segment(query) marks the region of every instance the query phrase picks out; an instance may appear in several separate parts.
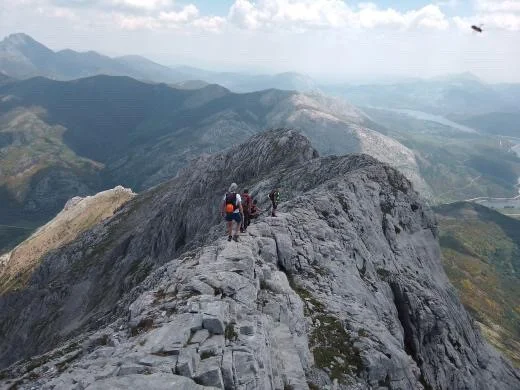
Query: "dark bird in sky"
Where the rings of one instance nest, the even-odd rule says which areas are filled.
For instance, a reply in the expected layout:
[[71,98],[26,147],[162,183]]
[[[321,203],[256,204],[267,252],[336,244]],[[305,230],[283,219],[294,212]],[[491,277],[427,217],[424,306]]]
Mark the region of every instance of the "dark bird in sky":
[[482,25],[479,26],[473,25],[470,27],[475,31],[481,33],[483,32],[482,27]]

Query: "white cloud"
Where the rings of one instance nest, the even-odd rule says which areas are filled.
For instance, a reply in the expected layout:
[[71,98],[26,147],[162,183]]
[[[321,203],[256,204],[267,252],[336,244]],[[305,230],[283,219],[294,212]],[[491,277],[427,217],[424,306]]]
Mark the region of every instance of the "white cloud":
[[186,6],[180,11],[161,12],[157,15],[152,15],[140,16],[134,15],[116,14],[115,17],[119,26],[124,29],[130,30],[151,29],[149,30],[172,29],[177,29],[183,27],[192,27],[198,29],[214,32],[219,32],[226,23],[225,19],[217,16],[207,17],[201,17],[198,8],[191,4]]
[[175,0],[18,0],[16,4],[9,6],[13,9],[31,7],[42,15],[90,24],[94,20],[99,23],[115,25],[125,30],[159,30],[176,29],[184,27],[190,29],[197,29],[215,32],[220,31],[226,23],[226,19],[218,16],[201,16],[198,8],[193,4],[188,4],[182,7],[175,7]]
[[173,0],[112,0],[112,4],[116,6],[120,6],[150,11],[172,7],[174,3]]
[[191,4],[184,7],[181,11],[177,12],[173,11],[169,12],[160,12],[158,19],[163,22],[169,23],[180,24],[189,22],[194,20],[199,15],[199,11],[197,7]]
[[481,14],[468,18],[454,17],[453,19],[457,27],[464,31],[471,32],[470,26],[474,24],[482,24],[484,31],[493,30],[520,31],[520,15],[511,13],[495,13]]
[[477,0],[477,9],[481,12],[493,12],[491,13],[498,12],[503,13],[516,12],[520,12],[520,0]]
[[230,10],[228,17],[229,21],[242,28],[249,29],[272,28],[276,27],[288,29],[333,28],[369,28],[385,27],[410,28],[419,27],[439,29],[445,29],[449,26],[449,22],[438,6],[431,4],[417,10],[412,10],[405,12],[400,12],[393,9],[381,9],[373,3],[360,3],[356,9],[350,7],[343,0],[260,0],[256,2],[249,0],[236,0]]
[[117,23],[121,28],[129,30],[150,29],[155,29],[160,28],[160,23],[154,18],[149,16],[145,16],[123,15],[119,14],[114,16]]
[[228,17],[230,21],[240,27],[248,29],[256,29],[266,27],[275,27],[275,26],[288,28],[297,27],[338,27],[343,26],[352,12],[345,2],[338,0],[301,0],[297,1],[289,0],[261,0],[256,3],[248,0],[236,0],[230,10]]
[[438,6],[430,4],[416,11],[411,11],[404,14],[405,19],[408,27],[420,26],[423,27],[442,30],[449,28],[449,23],[445,16]]
[[368,6],[364,5],[356,15],[360,26],[366,28],[373,28],[383,26],[392,27],[398,27],[406,29],[421,27],[442,30],[449,27],[449,23],[444,15],[438,6],[430,4],[418,10],[413,10],[402,13],[392,9],[381,10],[374,5]]
[[261,17],[260,13],[253,4],[246,0],[237,0],[232,6],[229,13],[229,18],[232,22],[241,27],[254,29],[260,26],[259,21]]
[[383,9],[372,3],[361,3],[355,7],[350,6],[343,0],[235,0],[225,17],[213,15],[201,15],[199,9],[193,4],[184,5],[181,9],[175,0],[19,0],[17,2],[37,4],[44,9],[46,14],[71,19],[73,15],[91,17],[95,13],[104,17],[111,16],[122,29],[159,29],[177,28],[183,26],[211,31],[219,31],[229,24],[246,30],[285,30],[302,32],[315,29],[372,29],[376,28],[407,29],[417,28],[442,30],[449,27],[449,22],[438,5],[431,4],[421,8],[401,12],[391,8]]
[[31,4],[34,8],[39,14],[55,18],[66,19],[72,21],[78,20],[78,16],[73,10],[69,8],[59,7],[49,7],[42,3],[38,4],[35,3]]
[[456,26],[463,30],[468,31],[470,26],[474,24],[482,24],[485,30],[491,30],[520,31],[520,0],[475,0],[475,14],[469,17],[453,17]]
[[[68,7],[72,8],[79,7],[90,7],[94,5],[100,4],[100,0],[49,0],[48,3],[52,5],[55,5],[61,7]],[[20,0],[26,2],[35,1],[33,0]]]
[[87,22],[93,18],[107,22],[111,21],[122,28],[131,30],[148,29],[156,30],[177,28],[198,29],[214,32],[225,30],[228,25],[248,30],[277,31],[281,30],[301,32],[317,30],[369,30],[373,29],[398,30],[445,30],[453,25],[466,32],[471,25],[483,23],[485,29],[494,30],[520,31],[520,0],[473,0],[475,14],[470,16],[447,18],[443,11],[444,7],[457,5],[461,0],[432,0],[432,3],[420,8],[402,11],[391,8],[382,8],[371,2],[361,2],[355,6],[343,0],[235,0],[226,16],[203,15],[195,4],[188,4],[181,7],[178,1],[172,0],[15,0],[6,2],[8,8],[31,7],[50,17]]
[[226,19],[222,17],[216,16],[206,17],[199,18],[193,21],[193,26],[207,31],[216,32],[220,32],[223,27],[224,27],[226,23]]
[[51,10],[51,16],[59,18],[63,18],[71,20],[77,20],[78,18],[75,12],[69,9],[60,7],[56,7],[52,9]]

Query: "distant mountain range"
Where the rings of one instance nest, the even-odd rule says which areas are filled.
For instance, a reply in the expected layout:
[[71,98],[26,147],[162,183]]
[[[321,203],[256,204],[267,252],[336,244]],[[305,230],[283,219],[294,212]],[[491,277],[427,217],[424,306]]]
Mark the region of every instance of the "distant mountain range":
[[[73,196],[83,196],[120,184],[141,191],[172,177],[194,157],[224,149],[268,128],[292,127],[307,135],[323,155],[364,152],[396,167],[408,177],[423,196],[438,201],[453,201],[478,196],[511,196],[520,172],[520,160],[509,152],[510,145],[495,142],[496,123],[504,123],[500,128],[501,134],[515,135],[517,114],[490,113],[484,118],[467,115],[489,98],[493,100],[492,109],[514,105],[517,92],[515,85],[487,86],[471,75],[457,75],[428,81],[412,80],[393,85],[375,86],[337,87],[333,92],[349,96],[360,104],[379,99],[380,105],[435,110],[440,107],[459,107],[457,119],[478,129],[483,133],[464,134],[426,120],[415,120],[381,110],[366,108],[362,111],[341,99],[329,97],[315,90],[316,83],[308,77],[293,73],[269,76],[211,72],[189,67],[168,68],[138,56],[111,58],[94,52],[80,53],[69,50],[54,52],[24,34],[14,34],[0,42],[0,196],[0,244],[13,245],[13,237],[22,238],[33,228],[47,221]],[[237,90],[262,89],[256,92],[235,93],[211,80],[217,80]],[[125,76],[97,75],[79,79],[77,77],[98,73],[121,74]],[[271,84],[288,90],[265,89]],[[437,100],[427,99],[436,90]],[[471,88],[482,93],[470,93]],[[289,90],[308,90],[304,93]]]
[[370,109],[368,114],[342,101],[317,93],[271,90],[241,94],[234,93],[218,85],[195,82],[175,84],[176,88],[167,85],[141,82],[128,77],[95,76],[71,81],[57,81],[40,77],[18,81],[9,81],[0,87],[0,220],[14,228],[0,227],[0,241],[12,245],[14,237],[25,238],[27,229],[39,226],[59,211],[67,200],[75,195],[84,196],[119,184],[141,191],[171,178],[193,158],[227,148],[267,128],[288,127],[297,129],[309,137],[323,155],[361,152],[369,154],[400,169],[411,180],[422,195],[433,200],[458,200],[478,196],[511,196],[520,172],[520,160],[485,135],[456,133],[451,129],[424,121],[416,121]]
[[[170,67],[159,64],[141,56],[133,55],[112,58],[93,51],[79,52],[68,49],[55,52],[26,34],[18,33],[7,36],[0,44],[0,72],[12,78],[23,79],[40,76],[63,81],[103,74],[108,75],[128,76],[145,82],[162,82],[178,86],[183,84],[200,85],[200,83],[219,84],[235,92],[250,92],[272,88],[305,92],[321,91],[325,93],[342,97],[359,106],[414,109],[464,119],[470,116],[496,112],[520,112],[520,84],[504,84],[492,85],[484,83],[470,73],[450,75],[425,80],[410,78],[402,81],[368,84],[343,84],[321,85],[310,77],[299,73],[289,72],[271,75],[264,75],[233,72],[219,72],[187,66],[178,66]],[[3,78],[0,74],[0,85]]]
[[8,76],[19,79],[25,79],[37,76],[42,76],[57,80],[69,80],[97,75],[111,75],[126,76],[149,82],[161,82],[173,84],[196,80],[203,80],[208,83],[214,83],[222,85],[236,92],[248,92],[273,88],[289,90],[308,91],[317,89],[316,82],[309,77],[301,74],[288,72],[275,75],[256,75],[228,72],[214,72],[186,66],[171,67],[163,66],[141,56],[133,55],[112,58],[93,51],[83,52],[78,52],[68,49],[55,52],[23,33],[10,35],[0,42],[0,71]]
[[149,81],[176,82],[185,79],[186,75],[155,63],[142,57],[134,56],[111,58],[93,51],[83,52],[78,52],[68,49],[55,52],[23,33],[10,35],[0,42],[0,71],[9,76],[20,79],[24,79],[39,76],[44,76],[52,79],[63,80],[70,80],[99,74],[114,75],[124,75]]
[[483,83],[475,76],[469,73],[458,74],[426,80],[413,80],[390,84],[346,85],[331,85],[322,87],[323,91],[330,94],[343,97],[356,105],[380,108],[411,109],[442,115],[459,119],[470,116],[496,112],[520,112],[520,84],[500,84],[496,85]]

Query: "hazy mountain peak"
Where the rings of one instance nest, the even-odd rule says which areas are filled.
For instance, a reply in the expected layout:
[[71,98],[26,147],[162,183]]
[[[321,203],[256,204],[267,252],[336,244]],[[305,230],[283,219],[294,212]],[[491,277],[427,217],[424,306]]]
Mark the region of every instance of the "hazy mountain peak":
[[184,78],[175,71],[139,56],[128,56],[115,59],[91,50],[80,52],[69,49],[65,49],[55,52],[35,40],[26,34],[20,33],[7,36],[0,44],[0,70],[7,75],[17,78],[28,78],[36,76],[43,76],[54,79],[63,80],[68,80],[101,74],[121,75],[148,81],[177,82]]
[[23,33],[16,33],[8,36],[2,41],[0,43],[0,62],[1,58],[2,49],[10,51],[15,50],[19,50],[21,55],[23,55],[29,58],[35,57],[48,56],[54,54],[52,50],[37,41],[28,35]]
[[10,43],[14,45],[20,45],[35,44],[43,46],[38,42],[30,36],[24,33],[13,33],[4,38],[3,42]]
[[138,61],[151,63],[155,63],[154,61],[147,59],[147,58],[140,55],[135,55],[131,54],[133,55],[127,55],[121,56],[114,58],[117,60],[125,60]]
[[71,49],[67,49],[69,48],[61,50],[60,50],[55,53],[59,54],[76,54],[77,52]]

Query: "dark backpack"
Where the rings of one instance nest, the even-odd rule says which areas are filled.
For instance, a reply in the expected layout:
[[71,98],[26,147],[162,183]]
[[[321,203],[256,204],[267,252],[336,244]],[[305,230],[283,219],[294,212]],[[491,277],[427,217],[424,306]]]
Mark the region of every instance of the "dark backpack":
[[230,204],[233,205],[233,211],[234,211],[238,208],[237,203],[237,198],[236,193],[227,193],[226,196],[226,202],[225,200],[226,205]]
[[279,192],[274,190],[269,194],[269,199],[274,202],[275,201],[277,201],[279,197]]
[[242,195],[242,202],[246,209],[250,209],[249,208],[252,203],[252,199],[250,195],[245,193],[243,194]]

